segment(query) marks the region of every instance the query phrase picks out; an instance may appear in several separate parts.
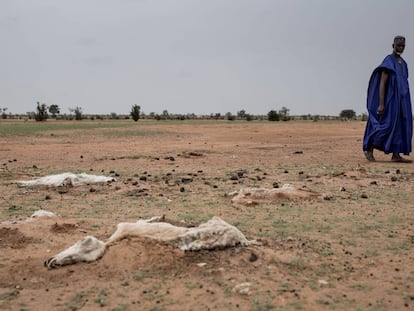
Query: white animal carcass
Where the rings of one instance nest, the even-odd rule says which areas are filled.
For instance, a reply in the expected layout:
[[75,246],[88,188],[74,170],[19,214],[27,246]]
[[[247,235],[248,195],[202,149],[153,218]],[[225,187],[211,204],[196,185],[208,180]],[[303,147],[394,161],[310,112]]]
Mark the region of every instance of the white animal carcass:
[[285,200],[306,199],[313,198],[319,196],[319,194],[310,190],[298,189],[289,184],[285,184],[280,188],[270,188],[272,189],[264,188],[243,188],[238,191],[232,192],[227,195],[232,197],[231,201],[234,203],[250,204],[254,204],[259,201],[274,200]]
[[104,253],[106,248],[116,242],[129,237],[142,237],[164,242],[169,242],[176,245],[183,251],[193,251],[207,249],[215,249],[235,246],[237,245],[246,246],[257,242],[247,240],[243,234],[235,227],[218,217],[214,217],[207,222],[195,227],[189,228],[177,226],[164,222],[160,222],[161,217],[156,217],[146,220],[140,220],[135,223],[121,223],[117,225],[117,229],[105,243],[93,237],[89,236],[79,241],[72,246],[52,257],[45,262],[45,266],[50,269],[65,265],[72,264],[83,261],[88,262],[98,260]]
[[92,236],[87,236],[70,247],[55,256],[50,258],[45,262],[45,266],[49,268],[49,269],[78,262],[89,262],[94,261],[100,258],[104,254],[106,247],[105,243]]
[[100,183],[105,183],[117,181],[113,177],[101,176],[92,175],[84,173],[76,174],[67,172],[62,174],[50,175],[46,176],[27,181],[17,181],[18,184],[23,187],[38,186],[52,186],[56,187],[65,186],[73,186],[86,185]]

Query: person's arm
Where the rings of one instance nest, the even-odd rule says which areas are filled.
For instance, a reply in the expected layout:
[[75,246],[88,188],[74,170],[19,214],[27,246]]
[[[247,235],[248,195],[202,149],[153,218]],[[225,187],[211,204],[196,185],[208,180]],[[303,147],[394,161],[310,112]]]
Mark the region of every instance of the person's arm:
[[377,111],[378,115],[383,115],[385,112],[385,106],[384,101],[385,103],[385,97],[386,87],[388,79],[388,75],[387,71],[383,70],[381,73],[380,83],[379,90],[379,103]]

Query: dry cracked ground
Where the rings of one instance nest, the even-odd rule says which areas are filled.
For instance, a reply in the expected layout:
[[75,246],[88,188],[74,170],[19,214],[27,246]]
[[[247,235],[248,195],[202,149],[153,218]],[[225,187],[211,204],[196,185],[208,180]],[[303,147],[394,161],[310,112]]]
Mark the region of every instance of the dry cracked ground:
[[[84,121],[78,122],[50,121],[43,123],[1,120],[0,129],[0,309],[5,310],[412,310],[414,306],[414,191],[414,164],[389,162],[389,156],[377,153],[377,162],[367,162],[361,151],[361,139],[365,124],[361,122],[288,122],[172,121],[162,122],[138,121]],[[197,225],[216,215],[240,229],[248,239],[256,239],[261,245],[195,252],[184,252],[171,245],[138,238],[125,239],[109,248],[100,260],[48,270],[42,265],[44,261],[89,234],[103,240],[110,236],[119,222],[133,221],[159,215],[186,225]],[[79,186],[22,188],[15,182],[64,172],[84,173],[116,177],[117,181],[109,184]],[[248,204],[234,203],[228,194],[246,187],[276,188],[285,185],[319,194],[311,198],[276,198],[247,201]],[[26,222],[28,216],[41,208],[59,216]]]

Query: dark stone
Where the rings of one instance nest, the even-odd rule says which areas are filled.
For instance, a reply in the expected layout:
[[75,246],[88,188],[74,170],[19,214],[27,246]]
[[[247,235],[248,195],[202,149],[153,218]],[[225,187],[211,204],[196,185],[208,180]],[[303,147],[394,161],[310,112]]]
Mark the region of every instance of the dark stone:
[[250,262],[254,262],[258,260],[258,255],[256,253],[252,252],[251,253],[249,259]]

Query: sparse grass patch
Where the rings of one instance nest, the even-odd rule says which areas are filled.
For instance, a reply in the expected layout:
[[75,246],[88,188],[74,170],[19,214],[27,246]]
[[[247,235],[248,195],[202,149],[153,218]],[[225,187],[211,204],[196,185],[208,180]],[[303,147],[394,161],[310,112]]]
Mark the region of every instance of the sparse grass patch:
[[166,135],[170,134],[171,136],[171,133],[164,131],[153,130],[145,129],[127,130],[121,129],[123,130],[115,130],[117,131],[109,130],[105,130],[101,132],[103,136],[110,137],[108,138],[125,137],[144,137],[162,135]]
[[397,215],[392,215],[388,217],[386,223],[390,224],[391,225],[400,224],[404,222],[405,220],[404,218]]
[[123,311],[127,310],[128,306],[128,303],[124,302],[125,303],[121,303],[117,306],[111,309],[111,311]]
[[368,290],[368,291],[372,289],[372,287],[367,285],[368,284],[361,283],[357,283],[359,284],[354,284],[350,285],[350,289],[351,288],[355,289],[359,291],[364,291]]
[[384,224],[378,223],[368,223],[367,221],[361,222],[363,221],[359,221],[359,222],[354,224],[353,226],[349,227],[349,230],[353,233],[362,237],[366,237],[368,238],[373,232],[375,233],[384,228]]
[[322,263],[316,268],[315,272],[316,276],[321,277],[330,276],[335,272],[336,272],[334,267],[332,264],[326,263]]
[[292,288],[291,284],[287,281],[283,281],[281,285],[277,290],[277,292],[279,295],[285,293],[285,292],[289,292],[293,289]]
[[306,264],[303,258],[299,257],[297,257],[284,262],[283,263],[294,269],[299,270],[297,271],[302,271],[306,268]]
[[156,283],[154,284],[153,284],[149,287],[142,289],[141,294],[141,295],[144,300],[151,301],[159,298],[163,296],[162,295],[159,291],[161,287],[161,285]]
[[101,289],[98,296],[93,301],[101,307],[103,307],[107,305],[107,299],[108,293],[106,289]]
[[118,159],[133,159],[131,160],[146,158],[148,157],[145,155],[137,154],[133,154],[131,155],[123,156]]
[[12,173],[7,171],[3,171],[1,172],[0,173],[0,181],[1,179],[0,185],[6,185],[6,180],[12,180],[14,177]]
[[265,301],[261,302],[259,297],[254,297],[252,303],[252,311],[268,311],[273,310],[277,307],[276,306],[273,302],[269,301]]
[[178,219],[182,220],[185,223],[202,223],[210,219],[211,218],[207,215],[199,214],[196,213],[192,214],[187,213],[189,214],[178,214]]
[[133,275],[133,279],[138,282],[141,282],[147,277],[146,272],[142,270],[140,270],[136,271]]
[[0,136],[28,136],[37,135],[42,132],[68,130],[82,130],[95,129],[116,128],[133,126],[133,124],[125,122],[116,122],[112,121],[106,122],[72,122],[68,121],[50,122],[36,122],[14,122],[0,123]]
[[4,303],[16,299],[18,297],[19,291],[17,289],[13,289],[13,290],[8,291],[0,294],[0,302]]
[[318,304],[327,306],[332,304],[332,301],[330,299],[322,298],[318,298],[316,301]]
[[403,240],[405,241],[397,241],[387,244],[386,249],[386,250],[391,251],[392,251],[409,250],[412,248],[413,248],[413,244],[409,241],[407,240]]
[[378,249],[371,246],[372,247],[368,247],[365,251],[365,255],[369,257],[375,257],[379,255],[379,251]]
[[90,226],[90,230],[95,231],[100,228],[101,228],[101,225],[97,223],[92,224]]
[[184,286],[188,289],[190,290],[194,289],[199,288],[201,287],[201,283],[197,282],[184,282]]
[[84,307],[84,306],[87,302],[88,298],[90,295],[92,291],[92,289],[90,289],[86,291],[81,291],[77,293],[71,298],[67,304],[69,310],[74,311],[79,310]]

